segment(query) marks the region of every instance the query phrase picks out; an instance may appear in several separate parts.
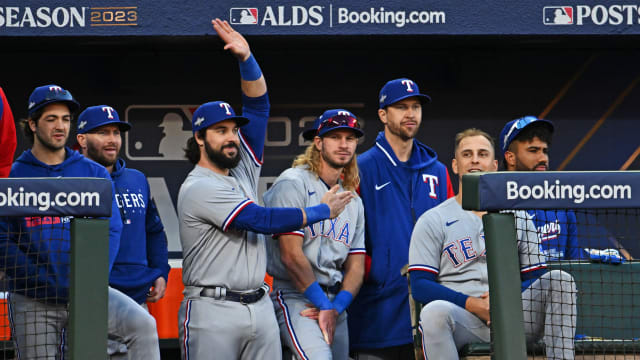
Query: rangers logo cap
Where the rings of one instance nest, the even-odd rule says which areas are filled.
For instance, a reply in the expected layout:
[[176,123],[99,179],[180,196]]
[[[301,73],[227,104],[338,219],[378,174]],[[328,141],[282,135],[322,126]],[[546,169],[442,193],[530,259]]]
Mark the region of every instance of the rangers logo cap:
[[104,125],[113,124],[117,124],[121,132],[125,132],[131,129],[131,125],[127,122],[121,121],[117,112],[113,107],[106,105],[99,105],[97,106],[92,106],[87,108],[79,115],[77,123],[77,134],[84,134],[89,132],[94,129]]
[[192,117],[192,129],[193,133],[225,120],[235,120],[238,126],[241,127],[249,123],[249,119],[242,116],[236,116],[232,107],[227,103],[223,101],[215,101],[206,103],[197,108]]
[[71,113],[75,112],[79,107],[79,103],[75,100],[70,92],[57,85],[52,84],[38,87],[34,89],[29,98],[28,111],[28,116],[31,117],[33,113],[47,105],[53,103],[60,102],[64,103],[68,106]]
[[411,97],[417,97],[419,101],[423,104],[431,102],[431,98],[428,95],[420,93],[418,85],[412,80],[405,78],[400,78],[398,79],[392,80],[386,83],[382,88],[379,95],[379,108],[382,109],[401,100]]
[[316,118],[312,125],[307,129],[303,131],[302,135],[304,139],[308,140],[312,140],[317,135],[319,127],[324,119],[327,119],[340,114],[350,116],[356,118],[350,111],[342,109],[329,109],[331,110],[326,110],[323,114]]
[[499,146],[503,156],[509,146],[512,142],[520,133],[524,129],[528,126],[535,123],[538,124],[546,124],[551,132],[555,131],[554,130],[554,126],[552,122],[548,120],[538,118],[534,116],[524,116],[524,117],[513,120],[507,123],[502,130],[499,137]]

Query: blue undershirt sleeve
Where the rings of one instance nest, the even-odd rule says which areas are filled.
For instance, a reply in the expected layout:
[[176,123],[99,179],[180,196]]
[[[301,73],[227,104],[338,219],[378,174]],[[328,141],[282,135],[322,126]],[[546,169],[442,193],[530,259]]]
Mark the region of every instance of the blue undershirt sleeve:
[[436,275],[425,271],[412,271],[410,274],[410,279],[412,295],[415,300],[425,305],[435,300],[445,300],[464,308],[468,295],[458,292],[440,284],[436,280]]
[[302,228],[303,218],[302,211],[297,208],[267,208],[251,203],[244,208],[236,217],[230,225],[231,228],[250,231],[267,234],[272,233],[278,233],[294,231]]
[[525,290],[534,282],[548,271],[545,267],[541,269],[532,271],[524,273],[521,273],[521,291]]

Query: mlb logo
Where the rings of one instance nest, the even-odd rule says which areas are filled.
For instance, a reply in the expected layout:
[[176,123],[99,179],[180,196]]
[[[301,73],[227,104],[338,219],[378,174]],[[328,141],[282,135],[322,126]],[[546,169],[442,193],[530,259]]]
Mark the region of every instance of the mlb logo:
[[128,160],[143,161],[185,161],[183,150],[186,146],[187,141],[192,135],[191,125],[192,115],[199,105],[131,105],[125,111],[125,120],[135,126],[136,132],[125,132],[123,147]]
[[574,14],[572,6],[547,6],[543,8],[543,21],[544,25],[569,25],[573,24],[573,20]]
[[233,24],[243,25],[258,24],[258,8],[230,8],[230,23]]

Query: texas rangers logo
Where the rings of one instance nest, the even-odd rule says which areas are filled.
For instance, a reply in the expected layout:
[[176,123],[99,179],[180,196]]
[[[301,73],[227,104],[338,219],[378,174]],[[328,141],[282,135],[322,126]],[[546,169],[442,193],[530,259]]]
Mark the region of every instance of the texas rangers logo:
[[406,90],[408,92],[412,92],[414,91],[412,87],[414,84],[415,83],[411,80],[407,80],[409,79],[405,80],[401,80],[403,81],[401,83],[407,87]]
[[109,106],[105,106],[101,108],[103,112],[106,112],[107,114],[107,118],[110,119],[114,119],[113,113],[116,111],[111,107]]
[[231,110],[230,112],[231,106],[227,103],[223,102],[218,105],[222,108],[223,106],[225,109],[225,114],[228,115],[232,115]]
[[437,186],[439,182],[438,177],[433,175],[427,174],[423,174],[423,181],[428,184],[429,188],[429,197],[433,199],[437,199],[438,197],[436,191],[436,186]]
[[58,92],[62,91],[62,88],[58,86],[50,86],[49,89],[49,91],[53,91]]

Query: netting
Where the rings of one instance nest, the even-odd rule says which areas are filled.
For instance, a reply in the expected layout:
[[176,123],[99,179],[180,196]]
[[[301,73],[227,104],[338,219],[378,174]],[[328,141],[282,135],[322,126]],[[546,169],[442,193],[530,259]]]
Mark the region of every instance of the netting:
[[543,210],[515,210],[522,288],[522,299],[524,324],[529,356],[535,359],[570,359],[575,358],[640,359],[640,262],[633,259],[640,257],[639,246],[640,209],[585,209]]
[[58,359],[66,348],[66,331],[68,323],[68,308],[70,264],[70,217],[0,217],[0,273],[2,290],[0,300],[0,359]]

